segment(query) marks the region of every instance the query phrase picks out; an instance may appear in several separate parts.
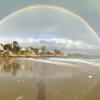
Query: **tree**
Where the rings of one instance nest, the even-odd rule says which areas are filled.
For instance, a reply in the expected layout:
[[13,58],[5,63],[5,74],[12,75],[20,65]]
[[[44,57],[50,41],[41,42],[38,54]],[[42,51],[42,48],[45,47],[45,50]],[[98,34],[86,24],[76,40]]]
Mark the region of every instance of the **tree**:
[[13,51],[14,53],[18,53],[21,49],[21,47],[20,47],[18,42],[17,41],[13,41]]
[[47,48],[48,47],[44,46],[41,48],[42,54],[46,54],[47,50]]
[[34,48],[32,49],[37,56],[39,53],[39,49],[38,48]]
[[12,45],[10,44],[5,44],[4,46],[4,50],[8,50],[7,49],[11,51],[12,51]]
[[19,45],[20,44],[16,41],[13,41],[13,47],[18,47]]
[[54,50],[55,54],[60,55],[62,54],[60,50]]
[[13,48],[14,53],[18,53],[21,49],[22,48],[18,46]]

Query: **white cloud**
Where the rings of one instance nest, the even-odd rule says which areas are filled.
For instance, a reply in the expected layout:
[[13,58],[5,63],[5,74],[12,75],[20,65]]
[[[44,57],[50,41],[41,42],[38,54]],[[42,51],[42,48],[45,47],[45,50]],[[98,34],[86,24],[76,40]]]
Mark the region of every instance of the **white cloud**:
[[21,45],[24,41],[22,38],[18,37],[17,37],[12,41],[16,41],[20,43]]
[[[65,48],[71,48],[84,49],[93,49],[93,46],[87,43],[80,41],[75,41],[68,39],[59,39],[61,38],[57,39],[56,38],[50,39],[39,39],[29,38],[26,40],[29,47],[30,46],[45,46],[43,45],[50,47],[55,47],[62,48],[60,47]],[[26,42],[24,41],[24,46]]]
[[28,38],[26,38],[16,37],[12,39],[6,38],[0,38],[0,43],[5,43],[3,44],[8,43],[13,43],[11,42],[16,41],[22,46],[28,47],[29,46],[44,46],[44,45],[50,48],[52,47],[59,48],[70,48],[75,49],[73,48],[80,49],[93,49],[94,46],[90,44],[86,43],[82,41],[75,41],[70,39],[58,38],[46,39],[42,39]]

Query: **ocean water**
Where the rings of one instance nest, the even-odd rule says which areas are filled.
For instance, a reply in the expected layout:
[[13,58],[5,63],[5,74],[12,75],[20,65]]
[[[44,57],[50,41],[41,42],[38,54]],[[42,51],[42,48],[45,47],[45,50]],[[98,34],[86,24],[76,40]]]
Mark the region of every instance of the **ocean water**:
[[84,57],[81,56],[77,57],[46,57],[36,59],[39,60],[42,62],[42,61],[47,62],[45,61],[49,62],[53,62],[51,63],[55,62],[62,63],[62,64],[67,63],[75,63],[73,64],[79,63],[77,64],[82,63],[83,63],[91,65],[98,66],[99,68],[100,64],[100,57],[98,56],[88,56]]

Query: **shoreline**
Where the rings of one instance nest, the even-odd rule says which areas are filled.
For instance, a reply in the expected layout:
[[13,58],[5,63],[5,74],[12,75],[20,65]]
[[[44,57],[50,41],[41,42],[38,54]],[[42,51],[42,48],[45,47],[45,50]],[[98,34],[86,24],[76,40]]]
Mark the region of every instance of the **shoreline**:
[[39,58],[52,57],[62,57],[73,58],[77,58],[88,59],[86,58],[90,59],[94,59],[93,58],[99,59],[97,58],[100,57],[100,56],[91,56],[77,55],[78,56],[74,55],[69,55],[71,56],[65,55],[34,55],[30,56],[29,54],[29,56],[25,55],[18,55],[10,56],[6,56],[0,55],[0,57],[5,58]]
[[55,56],[50,55],[52,56],[48,55],[46,55],[40,56],[42,55],[30,56],[24,56],[22,55],[18,56],[20,55],[16,55],[14,56],[0,56],[0,57],[7,58],[35,58],[48,57],[70,57],[68,56],[56,55],[57,56],[53,55]]

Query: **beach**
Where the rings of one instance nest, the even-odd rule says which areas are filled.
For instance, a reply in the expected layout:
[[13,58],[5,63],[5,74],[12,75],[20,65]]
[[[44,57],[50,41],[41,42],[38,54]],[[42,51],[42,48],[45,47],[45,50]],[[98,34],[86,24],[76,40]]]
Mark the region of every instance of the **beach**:
[[100,70],[99,66],[93,65],[95,63],[85,63],[81,61],[80,62],[72,61],[66,61],[60,62],[62,61],[50,58],[41,59],[39,58],[12,58],[5,61],[1,58],[0,59],[0,100],[98,100],[98,98],[100,98],[99,92],[100,94],[100,85],[99,87],[100,79]]

